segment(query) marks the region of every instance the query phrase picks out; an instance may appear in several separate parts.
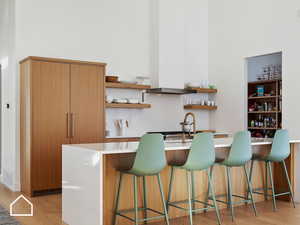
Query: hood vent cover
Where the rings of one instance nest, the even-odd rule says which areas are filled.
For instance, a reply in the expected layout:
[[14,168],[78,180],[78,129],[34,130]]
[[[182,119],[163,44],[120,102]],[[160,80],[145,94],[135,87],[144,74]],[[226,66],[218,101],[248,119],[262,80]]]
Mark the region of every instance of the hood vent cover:
[[192,90],[183,89],[171,88],[152,88],[147,90],[147,93],[160,94],[169,94],[180,95],[185,94],[196,93],[196,91]]

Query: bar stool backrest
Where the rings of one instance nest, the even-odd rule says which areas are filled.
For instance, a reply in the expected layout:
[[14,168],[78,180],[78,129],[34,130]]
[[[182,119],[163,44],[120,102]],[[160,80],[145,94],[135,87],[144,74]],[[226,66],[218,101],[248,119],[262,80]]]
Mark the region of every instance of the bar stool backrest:
[[141,175],[150,175],[159,173],[166,165],[165,147],[164,145],[163,136],[160,134],[146,134],[141,137],[132,169],[131,170]]
[[215,160],[215,152],[213,138],[213,134],[211,133],[201,133],[194,136],[191,147],[188,157],[183,167],[188,170],[202,170],[207,169],[214,164]]
[[272,161],[281,161],[287,158],[290,154],[289,136],[287,130],[281,129],[283,130],[277,130],[274,137],[270,154],[266,157],[267,160]]
[[229,166],[242,166],[252,158],[251,141],[251,136],[249,131],[241,131],[236,133],[235,133],[228,158],[222,163],[224,163]]

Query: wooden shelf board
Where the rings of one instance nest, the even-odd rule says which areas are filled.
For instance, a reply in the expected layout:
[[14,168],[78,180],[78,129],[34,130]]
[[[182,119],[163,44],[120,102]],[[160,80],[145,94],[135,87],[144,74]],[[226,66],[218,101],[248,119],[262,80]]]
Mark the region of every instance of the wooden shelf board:
[[210,106],[196,105],[184,105],[184,109],[193,109],[208,110],[216,110],[217,108],[217,106]]
[[269,127],[248,127],[248,129],[255,130],[277,130],[277,128]]
[[278,111],[250,111],[247,113],[252,114],[264,114],[277,113],[281,113]]
[[217,93],[217,89],[205,88],[187,88],[187,90],[197,91],[195,92],[199,93]]
[[106,108],[135,108],[140,109],[145,108],[149,108],[152,106],[149,104],[134,104],[118,103],[106,103]]
[[281,79],[277,79],[279,80],[262,80],[258,81],[248,82],[248,85],[254,84],[253,85],[259,84],[272,83],[276,83],[277,81],[281,81]]
[[142,85],[136,84],[122,83],[106,82],[105,85],[106,88],[114,88],[131,89],[142,89],[142,90],[146,89],[150,89],[152,87],[149,85]]
[[249,100],[254,99],[264,99],[275,98],[275,99],[281,96],[257,96],[255,97],[248,97]]

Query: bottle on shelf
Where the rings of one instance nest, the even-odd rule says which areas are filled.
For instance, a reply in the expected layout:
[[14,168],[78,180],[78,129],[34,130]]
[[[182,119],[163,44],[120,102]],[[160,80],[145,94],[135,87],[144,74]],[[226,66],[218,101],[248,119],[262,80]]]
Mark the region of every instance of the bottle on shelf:
[[264,102],[264,111],[268,111],[268,103],[266,102]]

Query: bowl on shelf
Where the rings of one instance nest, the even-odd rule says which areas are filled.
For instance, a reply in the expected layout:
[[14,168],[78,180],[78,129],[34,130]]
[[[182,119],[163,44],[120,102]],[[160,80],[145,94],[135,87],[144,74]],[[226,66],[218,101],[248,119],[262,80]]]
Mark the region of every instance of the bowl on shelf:
[[112,103],[114,99],[112,96],[106,96],[106,102],[108,103]]
[[142,85],[151,85],[151,81],[150,77],[144,76],[137,76],[136,78],[137,84]]
[[212,84],[209,84],[208,87],[210,89],[216,89],[216,86]]
[[122,80],[119,82],[123,83],[128,84],[137,84],[137,81],[133,80]]
[[139,102],[140,104],[139,99],[128,98],[127,100],[129,104],[139,104]]
[[186,83],[186,87],[189,88],[200,88],[201,87],[201,83],[199,82],[193,81],[195,82],[190,82]]
[[106,82],[118,82],[118,76],[106,76],[105,78]]
[[120,104],[128,103],[128,99],[124,98],[115,98],[114,100],[113,98],[113,103],[122,103]]

